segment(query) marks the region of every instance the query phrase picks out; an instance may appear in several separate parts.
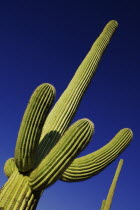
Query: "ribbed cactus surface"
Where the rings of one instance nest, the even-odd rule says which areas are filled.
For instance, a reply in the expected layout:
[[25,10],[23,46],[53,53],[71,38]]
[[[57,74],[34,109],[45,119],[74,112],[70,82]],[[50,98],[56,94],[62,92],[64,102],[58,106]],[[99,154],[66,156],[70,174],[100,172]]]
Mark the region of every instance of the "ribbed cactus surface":
[[96,151],[83,157],[78,158],[74,160],[72,164],[65,170],[61,177],[61,180],[69,182],[72,182],[84,180],[89,178],[95,175],[105,168],[108,164],[118,156],[128,145],[129,144],[132,137],[132,132],[130,129],[126,128],[119,131],[110,142],[103,147]]
[[0,206],[7,210],[28,210],[35,209],[40,197],[45,189],[54,183],[59,179],[70,182],[83,180],[91,177],[98,173],[114,160],[129,144],[132,138],[132,131],[127,128],[121,130],[116,135],[109,143],[100,149],[90,154],[80,158],[76,158],[80,152],[84,149],[91,139],[94,132],[94,124],[87,118],[79,120],[70,126],[72,120],[80,102],[90,82],[94,75],[100,60],[112,37],[118,25],[116,21],[112,20],[107,24],[100,35],[92,46],[89,52],[77,70],[74,76],[66,89],[50,112],[55,95],[55,90],[52,85],[45,83],[36,88],[36,89],[32,95],[25,111],[18,135],[14,157],[7,160],[4,167],[4,171],[9,179],[0,191]]
[[32,95],[25,112],[23,118],[18,135],[15,151],[15,158],[16,164],[19,170],[19,171],[24,172],[29,171],[34,168],[34,166],[36,159],[36,154],[39,141],[42,130],[42,128],[46,119],[46,117],[54,99],[55,91],[54,87],[52,85],[48,84],[43,84],[36,88],[36,89]]

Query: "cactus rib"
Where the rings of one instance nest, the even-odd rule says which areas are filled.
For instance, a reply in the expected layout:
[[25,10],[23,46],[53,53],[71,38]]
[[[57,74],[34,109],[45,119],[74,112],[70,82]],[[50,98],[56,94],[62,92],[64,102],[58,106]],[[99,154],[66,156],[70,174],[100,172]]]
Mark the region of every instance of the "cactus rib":
[[129,129],[125,128],[125,129],[120,130],[112,140],[107,144],[103,147],[96,151],[83,157],[78,158],[74,160],[70,166],[65,170],[61,177],[61,180],[69,182],[72,182],[84,180],[89,178],[95,175],[105,168],[108,165],[114,160],[116,159],[119,154],[123,152],[123,151],[128,145],[131,142],[132,138],[132,131]]

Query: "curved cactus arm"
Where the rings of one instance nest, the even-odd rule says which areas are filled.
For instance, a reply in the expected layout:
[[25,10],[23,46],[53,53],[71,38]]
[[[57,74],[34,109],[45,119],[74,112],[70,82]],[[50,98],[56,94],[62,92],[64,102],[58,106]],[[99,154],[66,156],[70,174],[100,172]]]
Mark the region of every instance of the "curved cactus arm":
[[45,189],[47,187],[52,184],[59,179],[64,170],[69,166],[74,159],[79,153],[87,144],[90,140],[92,136],[93,132],[93,124],[90,120],[86,119],[82,119],[73,124],[66,132],[61,138],[59,142],[55,145],[48,155],[45,158],[31,174],[30,173],[29,180],[29,184],[32,189],[36,191]]
[[12,158],[8,159],[5,163],[4,167],[4,171],[5,175],[9,178],[13,173],[15,170],[18,170],[16,166],[14,158]]
[[[42,141],[40,145],[39,144],[38,157],[39,161],[41,161],[56,143],[62,134],[64,133],[71,121],[84,94],[91,80],[94,75],[100,60],[112,37],[118,25],[118,23],[114,20],[112,20],[106,25],[104,29],[91,48],[89,52],[79,67],[73,78],[67,88],[62,95],[52,110],[47,119],[45,122],[42,132],[41,136],[40,141]],[[53,136],[51,132],[51,138],[49,134],[50,132],[51,131],[56,131],[61,135],[54,134]]]
[[31,97],[23,117],[22,121],[18,135],[15,151],[15,161],[19,171],[24,172],[29,171],[34,168],[34,162],[36,161],[36,157],[35,155],[39,140],[44,122],[45,122],[48,112],[54,100],[55,92],[55,90],[53,86],[49,84],[45,83],[36,88]]
[[61,180],[68,182],[72,182],[81,181],[89,178],[97,174],[106,167],[114,160],[118,157],[119,154],[123,152],[123,151],[128,145],[131,141],[133,136],[133,134],[131,130],[127,128],[123,128],[125,129],[120,130],[112,140],[107,144],[103,147],[96,151],[83,157],[78,158],[74,160],[70,166],[65,170],[61,177]]

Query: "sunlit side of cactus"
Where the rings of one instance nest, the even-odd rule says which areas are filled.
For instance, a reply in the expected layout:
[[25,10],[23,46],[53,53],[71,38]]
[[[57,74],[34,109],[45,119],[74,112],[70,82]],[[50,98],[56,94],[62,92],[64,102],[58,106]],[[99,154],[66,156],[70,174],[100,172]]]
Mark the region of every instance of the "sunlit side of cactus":
[[49,112],[55,97],[55,90],[52,85],[45,83],[41,85],[36,89],[31,97],[24,115],[19,131],[16,145],[14,158],[7,160],[4,167],[4,171],[9,179],[0,191],[0,206],[7,210],[28,210],[35,209],[41,195],[46,188],[51,185],[59,179],[72,182],[84,180],[93,176],[102,170],[115,159],[129,144],[132,138],[132,131],[127,128],[123,129],[106,145],[102,148],[86,156],[76,159],[79,153],[84,149],[91,139],[94,132],[94,125],[90,120],[86,119],[79,120],[69,127],[80,102],[90,82],[94,75],[100,60],[114,33],[118,25],[116,21],[113,20],[108,23],[91,48],[89,52],[79,67],[67,88],[53,108],[49,114]]

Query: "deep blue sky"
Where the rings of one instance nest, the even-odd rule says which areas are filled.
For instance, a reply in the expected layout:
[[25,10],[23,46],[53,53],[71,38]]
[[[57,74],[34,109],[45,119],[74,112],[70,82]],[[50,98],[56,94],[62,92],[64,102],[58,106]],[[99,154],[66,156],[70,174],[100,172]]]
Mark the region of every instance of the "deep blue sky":
[[107,1],[96,0],[76,1],[64,1],[20,0],[16,1],[0,0],[0,96],[1,100],[0,105],[0,152],[1,156],[0,163],[0,185],[2,186],[7,179],[3,173],[3,166],[5,161],[9,158],[13,156],[16,139],[20,123],[29,98],[33,90],[40,84],[46,82],[53,84],[56,89],[57,95],[56,100],[61,95],[77,68],[95,40],[100,33],[107,22],[113,19],[118,21],[119,27],[112,40],[99,66],[95,77],[86,93],[75,117],[74,121],[85,117],[91,119],[95,125],[95,134],[90,144],[82,154],[86,154],[99,148],[108,142],[121,128],[128,127],[132,129],[134,133],[134,137],[131,144],[119,158],[115,161],[105,170],[98,175],[86,181],[77,183],[66,183],[59,181],[45,191],[36,210],[99,210],[102,201],[106,196],[117,165],[120,158],[124,158],[124,163],[115,194],[112,206],[112,210],[139,210],[140,192],[139,194],[140,184],[139,178],[140,176],[139,161],[140,157],[140,128],[139,124],[140,118],[140,54],[140,20],[138,0],[128,1],[129,0]]

